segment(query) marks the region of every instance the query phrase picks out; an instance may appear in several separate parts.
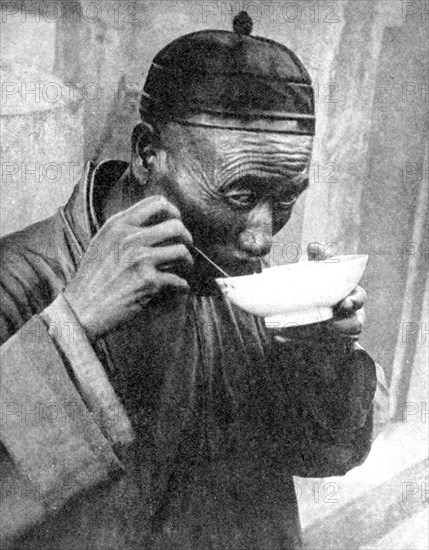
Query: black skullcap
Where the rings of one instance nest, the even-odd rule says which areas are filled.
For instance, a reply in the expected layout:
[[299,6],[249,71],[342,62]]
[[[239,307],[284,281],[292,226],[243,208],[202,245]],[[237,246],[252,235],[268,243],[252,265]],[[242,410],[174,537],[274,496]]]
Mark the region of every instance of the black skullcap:
[[235,118],[246,121],[246,129],[256,131],[267,130],[261,120],[269,122],[269,131],[315,135],[314,97],[309,74],[297,56],[283,45],[266,38],[251,36],[252,20],[246,12],[242,12],[234,18],[233,27],[235,32],[216,30],[199,31],[178,38],[161,50],[154,59],[146,80],[140,104],[140,111],[143,118],[157,118],[174,120],[185,123],[188,115],[206,113],[224,118],[213,126],[232,128],[230,119]]

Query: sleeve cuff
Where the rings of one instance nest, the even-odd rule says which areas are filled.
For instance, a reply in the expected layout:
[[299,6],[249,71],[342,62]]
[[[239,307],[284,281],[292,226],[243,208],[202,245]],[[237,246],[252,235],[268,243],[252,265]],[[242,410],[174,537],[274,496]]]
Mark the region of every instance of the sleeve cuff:
[[63,295],[61,294],[40,314],[47,325],[49,334],[65,359],[72,372],[75,384],[93,418],[111,444],[116,447],[126,446],[132,443],[134,436],[130,421],[123,406],[109,381],[105,371],[76,316]]
[[361,429],[370,413],[376,387],[376,374],[375,363],[367,353],[356,343],[346,341],[342,342],[323,341],[315,343],[310,342],[276,338],[277,344],[283,348],[282,355],[289,354],[293,359],[293,374],[284,372],[285,384],[300,390],[298,399],[316,423],[329,433],[336,436],[346,435],[350,437],[353,431]]
[[[361,429],[365,425],[368,415],[371,411],[372,405],[377,383],[375,362],[357,343],[345,349],[338,350],[338,353],[330,349],[314,356],[314,361],[316,365],[313,389],[314,393],[310,408],[316,421],[324,426],[324,428],[332,433],[350,435],[348,431]],[[322,397],[326,396],[326,402]]]
[[0,373],[1,377],[1,409],[0,434],[1,440],[19,473],[29,480],[37,497],[47,509],[54,510],[60,507],[69,499],[84,490],[110,480],[124,472],[124,468],[89,411],[72,382],[58,348],[49,335],[44,322],[39,316],[34,316],[1,347]]

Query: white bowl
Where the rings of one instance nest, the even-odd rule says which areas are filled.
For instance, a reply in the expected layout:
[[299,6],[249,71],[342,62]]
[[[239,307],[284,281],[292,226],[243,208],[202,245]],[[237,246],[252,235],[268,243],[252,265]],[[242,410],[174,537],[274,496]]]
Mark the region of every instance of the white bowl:
[[368,255],[345,255],[322,261],[302,261],[292,264],[264,269],[261,274],[216,279],[217,284],[229,301],[248,312],[265,318],[266,325],[271,327],[301,325],[324,321],[333,317],[333,307],[350,293],[357,285],[366,267],[368,259]]

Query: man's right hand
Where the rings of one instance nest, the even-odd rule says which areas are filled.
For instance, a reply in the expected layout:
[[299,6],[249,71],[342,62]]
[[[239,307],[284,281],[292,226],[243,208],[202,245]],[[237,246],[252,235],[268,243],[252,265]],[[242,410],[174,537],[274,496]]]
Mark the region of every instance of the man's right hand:
[[176,267],[189,269],[194,262],[187,247],[192,244],[192,236],[182,223],[179,210],[162,196],[151,196],[110,218],[91,241],[75,275],[64,291],[64,295],[92,342],[134,317],[143,308],[161,291],[167,288],[172,288],[182,292],[190,291],[186,280],[171,271]]

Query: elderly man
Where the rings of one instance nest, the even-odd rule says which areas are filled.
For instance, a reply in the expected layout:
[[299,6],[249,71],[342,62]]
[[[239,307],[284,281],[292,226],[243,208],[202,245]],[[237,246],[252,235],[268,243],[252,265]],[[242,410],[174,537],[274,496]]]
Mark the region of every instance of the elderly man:
[[302,547],[292,476],[340,476],[363,461],[369,451],[373,427],[373,400],[377,382],[374,361],[355,343],[362,328],[365,293],[359,288],[338,305],[332,321],[274,335],[261,320],[230,305],[212,283],[217,273],[197,248],[231,274],[253,273],[270,249],[272,237],[288,222],[294,203],[307,186],[315,123],[311,78],[297,57],[283,45],[250,35],[249,17],[243,14],[235,20],[235,31],[201,31],[176,39],[157,55],[149,72],[141,103],[142,122],[133,131],[131,162],[108,161],[88,167],[67,205],[51,218],[3,239],[1,345],[2,405],[2,535],[4,545],[12,548],[194,550],[217,549],[291,550]]

